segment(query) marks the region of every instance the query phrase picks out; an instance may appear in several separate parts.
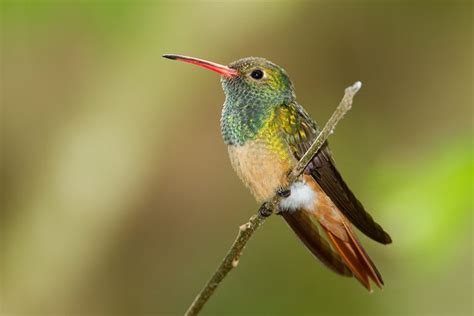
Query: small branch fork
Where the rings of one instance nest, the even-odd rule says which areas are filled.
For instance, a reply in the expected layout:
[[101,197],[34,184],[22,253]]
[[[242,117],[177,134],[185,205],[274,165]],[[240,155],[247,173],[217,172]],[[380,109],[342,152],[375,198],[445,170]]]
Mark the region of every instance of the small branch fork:
[[[189,307],[185,314],[187,316],[193,316],[198,314],[212,295],[218,286],[224,279],[229,272],[238,265],[240,257],[247,243],[255,232],[265,221],[266,217],[261,215],[261,211],[257,214],[252,216],[246,224],[240,225],[238,235],[219,266]],[[353,98],[362,86],[362,82],[358,81],[352,85],[346,88],[343,98],[334,112],[316,139],[288,176],[288,187],[296,181],[327,139],[333,132],[337,124],[352,107]],[[282,198],[281,195],[276,194],[271,200],[260,207],[260,209],[266,208],[270,213],[276,210]]]

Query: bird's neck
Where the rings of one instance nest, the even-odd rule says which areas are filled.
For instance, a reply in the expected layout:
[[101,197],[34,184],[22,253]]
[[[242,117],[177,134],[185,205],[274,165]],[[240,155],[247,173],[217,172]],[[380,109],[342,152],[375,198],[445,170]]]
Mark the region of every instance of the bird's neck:
[[223,107],[221,119],[221,131],[224,141],[228,145],[240,146],[244,144],[248,141],[256,138],[260,130],[264,127],[266,122],[271,119],[273,113],[277,106],[272,102],[264,102],[256,100],[248,100],[234,99],[227,97]]

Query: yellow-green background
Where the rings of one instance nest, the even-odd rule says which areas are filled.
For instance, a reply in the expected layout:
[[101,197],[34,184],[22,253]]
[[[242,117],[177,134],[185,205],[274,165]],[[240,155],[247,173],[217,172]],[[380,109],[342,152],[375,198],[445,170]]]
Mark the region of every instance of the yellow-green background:
[[473,22],[472,3],[445,1],[278,1],[159,2],[155,1],[1,1],[1,105],[0,312],[5,315],[181,315],[222,258],[238,229],[259,207],[231,170],[219,128],[220,109],[224,99],[217,74],[161,58],[162,53],[180,53],[226,63],[245,56],[263,56],[283,66],[294,80],[299,102],[323,125],[341,98],[345,87],[360,79],[364,84],[349,115],[343,120],[330,140],[338,167],[353,190],[393,238],[393,245],[382,246],[363,237],[363,242],[384,276],[386,288],[369,295],[355,280],[338,277],[313,259],[280,218],[272,216],[250,242],[237,269],[230,274],[203,311],[208,315],[472,315],[473,257],[472,232]]

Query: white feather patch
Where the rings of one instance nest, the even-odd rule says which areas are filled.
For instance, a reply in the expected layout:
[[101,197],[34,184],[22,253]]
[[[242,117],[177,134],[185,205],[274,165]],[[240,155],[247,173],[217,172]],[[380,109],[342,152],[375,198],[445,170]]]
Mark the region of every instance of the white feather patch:
[[299,209],[303,209],[312,210],[314,206],[315,201],[317,197],[317,193],[309,186],[303,182],[296,182],[291,185],[290,189],[292,194],[287,198],[283,199],[280,203],[280,207],[284,210],[294,211]]

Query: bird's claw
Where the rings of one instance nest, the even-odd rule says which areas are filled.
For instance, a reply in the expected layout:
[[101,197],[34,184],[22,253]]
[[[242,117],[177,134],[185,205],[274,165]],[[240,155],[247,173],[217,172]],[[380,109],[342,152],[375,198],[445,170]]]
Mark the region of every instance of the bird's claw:
[[258,211],[259,215],[263,217],[269,217],[273,212],[271,208],[269,206],[269,202],[266,202],[262,204]]
[[279,187],[276,192],[278,196],[279,196],[283,198],[288,198],[291,194],[291,190],[289,188],[285,187]]
[[[269,217],[273,212],[272,208],[270,206],[270,202],[264,202],[260,207],[258,211],[259,215],[263,217]],[[291,190],[286,187],[280,187],[276,190],[276,194],[282,198],[288,198],[291,194]],[[277,207],[276,208],[275,213],[278,215],[282,215],[283,211],[279,206]]]

